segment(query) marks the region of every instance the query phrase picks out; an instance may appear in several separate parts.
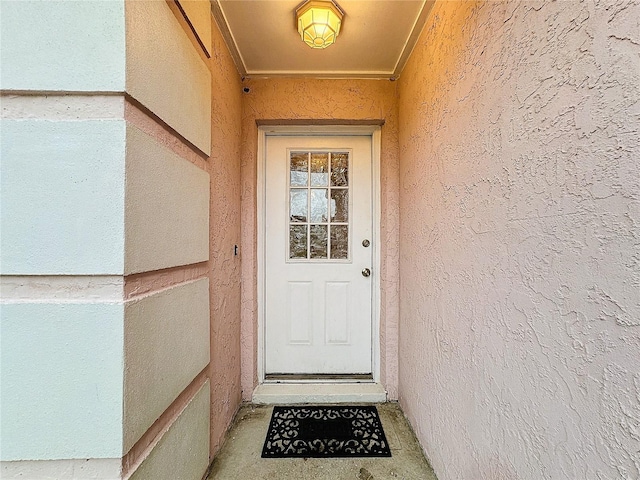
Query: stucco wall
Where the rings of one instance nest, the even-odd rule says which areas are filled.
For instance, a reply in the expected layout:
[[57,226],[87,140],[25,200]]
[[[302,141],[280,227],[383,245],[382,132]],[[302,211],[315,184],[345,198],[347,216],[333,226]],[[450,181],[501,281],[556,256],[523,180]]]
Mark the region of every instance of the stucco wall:
[[[169,125],[185,139],[199,149],[206,155],[210,155],[211,137],[210,112],[211,108],[211,75],[195,36],[183,20],[182,12],[176,12],[177,8],[174,2],[156,1],[126,1],[126,49],[127,53],[126,76],[126,89],[129,94]],[[176,14],[171,16],[171,9]]]
[[211,177],[210,242],[211,330],[211,362],[210,369],[211,391],[211,456],[217,452],[223,437],[241,401],[240,378],[240,278],[241,250],[235,255],[234,245],[240,246],[240,228],[241,224],[240,197],[241,96],[242,88],[239,75],[218,28],[213,22],[210,68],[212,76],[212,152],[209,162],[209,169]]
[[[175,469],[182,478],[202,478],[210,458],[210,400],[227,405],[215,422],[227,426],[239,402],[239,338],[235,332],[235,355],[228,359],[218,350],[227,336],[210,345],[210,332],[217,326],[239,330],[239,285],[236,261],[224,265],[212,256],[234,249],[225,243],[239,243],[239,214],[221,220],[220,212],[239,210],[240,87],[236,72],[234,87],[224,44],[211,60],[206,22],[212,23],[209,1],[188,2],[198,38],[175,1],[119,1],[105,2],[2,2],[2,41],[14,49],[2,74],[2,257],[0,314],[2,383],[0,476],[8,478],[144,478]],[[212,143],[210,134],[230,117],[235,121]],[[221,197],[211,178],[237,186]],[[210,305],[210,298],[227,298],[235,308]],[[229,180],[222,165],[229,159],[236,177]],[[212,113],[212,94],[235,102],[217,104]],[[214,158],[207,157],[212,145],[218,150]],[[194,80],[185,88],[185,77]],[[229,289],[217,287],[228,281]]]
[[0,155],[1,159],[0,205],[2,212],[0,226],[0,473],[1,478],[68,478],[79,457],[90,470],[118,474],[122,450],[123,390],[123,305],[121,299],[124,246],[124,192],[125,144],[124,99],[116,95],[124,89],[125,46],[124,2],[2,2],[0,6],[0,43],[2,47]]
[[640,478],[640,181],[640,89],[640,3],[610,1],[438,2],[400,80],[401,257],[400,400],[440,480]]
[[381,379],[391,399],[397,398],[397,360],[398,286],[398,127],[396,84],[386,80],[330,80],[274,78],[245,80],[244,85],[251,91],[243,96],[242,113],[242,283],[242,395],[245,400],[249,400],[257,381],[257,260],[256,256],[257,214],[256,206],[257,168],[257,119],[348,119],[384,119],[381,142],[381,259]]
[[2,70],[0,74],[0,86],[2,90],[64,92],[104,92],[123,91],[125,86],[125,43],[124,0],[105,2],[45,2],[34,0],[24,0],[17,2],[0,2],[0,43],[2,47]]
[[[204,157],[200,151],[184,140],[188,138],[185,132],[174,132],[172,127],[153,121],[134,105],[127,104],[126,117],[134,124],[178,157],[188,161],[200,170],[208,173],[208,223],[202,218],[198,227],[176,228],[176,219],[169,223],[174,226],[163,237],[162,243],[171,243],[183,259],[194,239],[172,241],[171,236],[178,235],[193,236],[204,228],[208,230],[206,250],[209,260],[203,263],[201,255],[190,262],[179,262],[179,266],[163,265],[161,270],[128,276],[125,286],[127,296],[145,295],[204,277],[209,279],[209,362],[203,373],[209,379],[210,403],[209,458],[215,455],[240,403],[240,251],[235,255],[234,246],[240,244],[240,150],[242,85],[233,61],[209,10],[187,8],[187,14],[199,15],[195,23],[202,27],[206,19],[211,23],[211,43],[207,46],[208,58],[175,5],[169,3],[175,17],[190,41],[189,47],[198,53],[211,78],[211,110],[209,114],[211,125],[211,157]],[[180,222],[192,217],[195,211],[202,211],[202,203],[187,199],[191,194],[183,192],[181,201],[173,201],[172,211],[178,212],[185,200],[190,207],[189,212],[180,214]],[[202,329],[188,328],[194,337],[193,344],[199,353],[204,338]],[[175,173],[167,177],[170,186],[175,182],[174,191],[179,191],[182,184],[191,187]],[[209,37],[209,31],[199,30],[199,40],[203,42]],[[156,219],[154,228],[162,228],[163,223]],[[202,245],[198,240],[197,254],[202,255]],[[135,447],[131,456],[133,461],[139,455]],[[183,394],[184,399],[175,400],[179,402],[190,400]],[[201,382],[202,378],[196,377],[193,382]],[[164,160],[155,155],[156,162]],[[182,174],[186,174],[188,169],[183,167]],[[165,167],[159,171],[169,172]],[[159,215],[152,212],[148,216]],[[142,199],[142,204],[149,204]]]

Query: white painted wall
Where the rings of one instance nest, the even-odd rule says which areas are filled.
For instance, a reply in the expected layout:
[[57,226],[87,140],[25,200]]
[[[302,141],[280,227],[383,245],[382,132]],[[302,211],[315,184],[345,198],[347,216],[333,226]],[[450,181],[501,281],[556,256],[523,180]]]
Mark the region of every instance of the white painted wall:
[[438,2],[400,80],[401,262],[400,400],[440,480],[639,479],[640,475],[640,173],[640,6],[639,2],[601,1]]
[[[1,229],[0,268],[2,274],[24,275],[29,274],[122,274],[124,266],[124,225],[125,123],[123,119],[49,120],[31,118],[5,119],[0,130],[0,154],[2,158],[2,174],[0,178]],[[33,111],[29,110],[22,115],[33,115]]]
[[0,453],[2,461],[86,458],[116,458],[121,456],[122,443],[123,377],[123,305],[115,303],[96,303],[58,302],[50,300],[37,303],[5,303],[1,305],[0,332],[0,436],[2,440]]
[[39,0],[0,1],[0,43],[2,47],[2,68],[0,72],[0,88],[4,90],[31,90],[65,92],[81,91],[88,92],[124,91],[125,81],[125,0],[93,1]]
[[122,2],[64,2],[22,1],[1,3],[2,88],[17,91],[3,95],[0,146],[2,173],[0,180],[0,263],[2,296],[0,307],[0,364],[1,376],[0,435],[3,478],[18,473],[36,478],[46,475],[61,478],[80,466],[67,463],[76,459],[99,459],[89,465],[89,470],[113,472],[122,451],[124,314],[122,278],[124,267],[124,243],[125,143],[124,98],[104,95],[51,96],[50,92],[89,92],[122,91],[124,87],[124,6]]

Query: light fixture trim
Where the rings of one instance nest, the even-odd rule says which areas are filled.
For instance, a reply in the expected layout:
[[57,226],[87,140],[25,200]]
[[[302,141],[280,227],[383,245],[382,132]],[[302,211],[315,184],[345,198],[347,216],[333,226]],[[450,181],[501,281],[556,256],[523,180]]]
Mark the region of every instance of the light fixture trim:
[[305,43],[312,48],[317,49],[323,49],[334,43],[340,32],[342,21],[344,16],[344,12],[334,0],[307,0],[300,5],[295,9],[296,24],[298,32]]

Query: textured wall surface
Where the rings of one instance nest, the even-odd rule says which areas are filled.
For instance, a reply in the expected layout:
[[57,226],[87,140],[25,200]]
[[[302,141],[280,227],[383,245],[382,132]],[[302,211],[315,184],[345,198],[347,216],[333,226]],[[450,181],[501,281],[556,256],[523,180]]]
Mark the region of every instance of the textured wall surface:
[[0,361],[0,477],[5,478],[71,478],[79,457],[90,471],[117,474],[122,450],[123,388],[123,306],[121,300],[124,244],[125,124],[123,120],[124,99],[116,94],[124,90],[124,2],[56,2],[24,1],[0,3],[1,86],[1,190]]
[[[210,265],[210,208],[212,204],[209,151],[211,147],[211,70],[219,68],[205,54],[176,3],[161,0],[118,2],[2,2],[3,71],[2,76],[2,258],[1,288],[2,446],[1,476],[39,478],[129,478],[139,466],[138,478],[201,478],[209,461],[210,416],[209,349],[210,313],[211,285],[229,277],[227,270]],[[227,154],[235,161],[235,208],[239,211],[240,87],[236,77],[235,140],[219,138],[219,144],[237,146]],[[239,335],[235,333],[235,369],[219,383],[235,374],[235,395],[217,391],[213,398],[227,398],[226,426],[239,402]],[[234,318],[214,316],[216,324],[239,326],[240,286],[236,283]],[[208,8],[196,10],[200,21],[212,21]],[[227,239],[229,225],[218,221],[219,232]],[[218,195],[215,200],[223,204],[227,197]],[[234,220],[238,232],[240,221],[237,213]]]
[[126,1],[126,48],[127,54],[126,77],[126,86],[127,92],[204,153],[210,155],[211,128],[210,121],[211,99],[211,75],[207,65],[198,52],[199,46],[190,38],[191,30],[175,18],[169,5],[164,1]]
[[173,152],[150,135],[133,126],[127,126],[127,149],[125,197],[125,275],[156,270],[206,261],[209,257],[209,174]]
[[380,180],[381,186],[381,311],[380,325],[381,339],[381,379],[391,399],[397,398],[397,342],[398,308],[398,127],[396,85],[386,80],[343,80],[283,79],[256,79],[244,81],[250,92],[243,96],[242,125],[242,243],[243,254],[242,271],[243,288],[242,297],[242,391],[244,400],[249,400],[257,381],[257,237],[256,183],[257,179],[257,119],[384,119],[386,124],[382,127]]
[[521,479],[640,479],[640,151],[640,4],[636,1],[437,2],[400,82],[401,262],[400,399],[440,480]]
[[2,70],[0,74],[0,87],[4,90],[37,90],[63,92],[77,91],[88,92],[123,91],[125,84],[125,0],[115,0],[104,2],[81,2],[22,0],[18,1],[4,1],[0,3],[0,43],[2,47]]
[[209,363],[209,282],[207,277],[192,282],[184,283],[143,296],[138,297],[125,303],[124,340],[124,442],[123,453],[128,452],[131,448],[192,381]]
[[[3,212],[0,223],[2,234],[0,260],[2,274],[119,274],[123,273],[124,233],[122,222],[124,211],[125,125],[122,119],[80,119],[86,108],[79,108],[78,118],[70,118],[66,115],[56,115],[49,119],[23,118],[34,114],[32,110],[44,111],[50,102],[42,101],[34,109],[19,112],[22,118],[12,119],[3,118],[0,136],[0,153],[2,157],[2,174],[0,182],[0,196]],[[3,104],[3,114],[19,108],[13,103],[8,107]]]
[[127,480],[172,479],[200,479],[208,466],[208,442],[209,424],[207,420],[210,398],[209,384],[204,384],[184,408],[158,441],[149,455]]
[[211,326],[211,362],[210,366],[211,394],[211,455],[216,453],[241,400],[240,379],[240,264],[241,252],[234,256],[234,246],[240,244],[240,172],[241,102],[242,88],[239,75],[222,37],[214,21],[212,28],[212,38],[210,67],[212,75],[212,152],[209,162],[211,180],[210,237],[210,266],[212,273],[210,280]]
[[2,400],[0,411],[0,431],[3,461],[84,458],[119,458],[122,449],[123,337],[122,319],[123,305],[114,303],[81,303],[50,298],[38,301],[16,301],[3,304],[0,326],[0,366]]
[[212,32],[213,24],[211,16],[211,5],[210,0],[177,0],[179,4],[184,11],[200,42],[202,47],[207,53],[211,53]]

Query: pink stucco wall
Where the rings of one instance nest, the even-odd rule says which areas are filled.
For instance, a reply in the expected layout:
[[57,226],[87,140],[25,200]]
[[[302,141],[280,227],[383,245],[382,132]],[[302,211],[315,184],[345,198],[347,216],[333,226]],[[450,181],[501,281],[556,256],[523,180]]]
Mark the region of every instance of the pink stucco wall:
[[640,109],[640,3],[608,0],[592,1],[437,2],[400,81],[400,309],[400,400],[440,480],[640,478],[640,258],[638,247],[640,240]]
[[381,379],[392,400],[397,397],[398,268],[398,139],[397,85],[387,80],[334,80],[273,78],[246,80],[243,85],[251,90],[243,96],[242,125],[242,280],[242,395],[245,400],[249,400],[257,381],[257,261],[256,254],[257,214],[256,206],[257,168],[257,119],[346,119],[383,119],[381,146],[381,258]]
[[240,244],[240,190],[241,96],[242,88],[239,75],[218,28],[213,21],[212,32],[212,57],[209,62],[212,76],[212,152],[209,162],[209,172],[211,177],[210,242],[210,290],[211,326],[210,330],[211,360],[209,371],[211,383],[211,434],[210,443],[212,456],[218,450],[224,435],[241,401],[240,378],[240,263],[240,255],[234,255],[234,246]]

